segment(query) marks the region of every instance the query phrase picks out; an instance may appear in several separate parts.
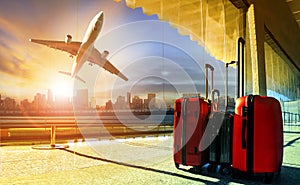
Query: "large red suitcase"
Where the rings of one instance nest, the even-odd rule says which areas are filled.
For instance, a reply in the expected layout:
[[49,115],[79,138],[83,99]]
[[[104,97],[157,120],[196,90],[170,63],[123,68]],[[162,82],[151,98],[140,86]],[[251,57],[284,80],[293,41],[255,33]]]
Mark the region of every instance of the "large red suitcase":
[[195,168],[198,169],[205,164],[208,160],[208,156],[206,151],[200,151],[199,147],[203,134],[206,128],[208,116],[210,111],[210,107],[209,103],[204,100],[204,98],[196,97],[185,97],[176,99],[174,109],[174,131],[173,133],[174,139],[173,156],[175,165],[178,169],[180,163],[182,165],[197,167]]
[[232,167],[235,169],[252,174],[260,173],[271,174],[271,178],[274,172],[280,172],[283,158],[283,129],[282,116],[280,104],[275,98],[255,95],[249,95],[237,99],[235,109],[233,132]]

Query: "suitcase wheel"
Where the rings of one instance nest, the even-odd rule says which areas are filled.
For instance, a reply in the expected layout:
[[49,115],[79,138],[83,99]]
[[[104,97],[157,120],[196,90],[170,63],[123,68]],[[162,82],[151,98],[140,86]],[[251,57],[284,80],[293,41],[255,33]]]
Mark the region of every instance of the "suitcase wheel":
[[190,170],[190,172],[196,174],[200,174],[202,170],[202,167],[200,166],[193,166]]
[[231,167],[227,165],[221,165],[220,169],[220,173],[223,175],[229,175],[231,172]]
[[207,168],[208,172],[216,172],[217,170],[217,165],[215,164],[209,164]]
[[232,170],[231,177],[233,179],[237,179],[238,178],[240,174],[239,171],[233,168],[232,168],[231,172]]
[[177,163],[175,163],[175,166],[178,170],[179,168],[179,164]]
[[281,168],[280,167],[277,173],[277,176],[280,176],[281,172]]
[[275,173],[265,173],[265,175],[263,179],[263,183],[268,184],[270,184],[272,181],[274,174]]

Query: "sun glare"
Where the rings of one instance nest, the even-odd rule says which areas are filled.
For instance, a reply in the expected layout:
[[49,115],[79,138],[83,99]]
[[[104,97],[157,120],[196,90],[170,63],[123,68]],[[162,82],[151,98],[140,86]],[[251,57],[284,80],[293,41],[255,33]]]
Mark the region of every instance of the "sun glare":
[[71,97],[73,94],[73,89],[71,84],[67,82],[63,81],[58,81],[60,82],[57,82],[52,85],[52,89],[54,94],[54,96],[59,97]]

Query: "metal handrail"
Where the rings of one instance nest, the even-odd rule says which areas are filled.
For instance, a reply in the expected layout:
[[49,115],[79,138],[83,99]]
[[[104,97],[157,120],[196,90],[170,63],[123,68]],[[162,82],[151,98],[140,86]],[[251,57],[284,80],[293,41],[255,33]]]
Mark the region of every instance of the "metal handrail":
[[[56,132],[57,128],[74,128],[79,129],[77,128],[99,127],[107,129],[123,129],[125,134],[127,133],[127,129],[133,129],[140,130],[146,128],[152,132],[157,129],[157,133],[162,132],[161,127],[163,127],[163,132],[173,132],[173,122],[165,122],[165,120],[161,123],[157,123],[157,121],[135,120],[131,120],[131,123],[123,124],[118,120],[109,119],[105,120],[95,119],[81,119],[77,120],[68,118],[63,118],[59,120],[50,118],[51,119],[44,118],[26,119],[7,119],[4,117],[0,117],[0,128],[4,131],[9,129],[18,128],[30,128],[34,129],[43,128],[51,128],[50,137],[50,146],[47,148],[54,148],[58,146],[55,144]],[[169,128],[166,131],[166,127],[171,127]]]
[[[296,123],[300,122],[300,114],[296,113],[288,112],[284,111],[282,112],[283,116],[283,120],[284,124],[289,123]],[[287,119],[286,117],[287,114]],[[294,120],[293,118],[294,116]]]

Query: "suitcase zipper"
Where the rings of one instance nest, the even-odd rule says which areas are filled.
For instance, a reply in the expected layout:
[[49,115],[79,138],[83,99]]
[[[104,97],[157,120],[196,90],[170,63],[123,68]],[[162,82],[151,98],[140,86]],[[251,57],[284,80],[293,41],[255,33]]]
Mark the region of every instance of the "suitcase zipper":
[[247,119],[247,115],[248,109],[245,105],[243,108],[242,106],[242,139],[241,137],[242,141],[242,149],[246,149],[247,146],[246,141],[246,131]]
[[247,137],[246,158],[246,162],[247,172],[252,174],[254,171],[253,172],[254,158],[254,119],[254,95],[249,95],[248,97],[247,104],[248,108],[247,121]]
[[182,142],[181,140],[182,148],[182,164],[185,165],[186,165],[186,143],[187,145],[186,140],[186,123],[187,111],[187,107],[186,109],[187,105],[185,104],[187,104],[187,100],[189,99],[185,98],[184,97],[182,108],[183,112],[182,117]]

